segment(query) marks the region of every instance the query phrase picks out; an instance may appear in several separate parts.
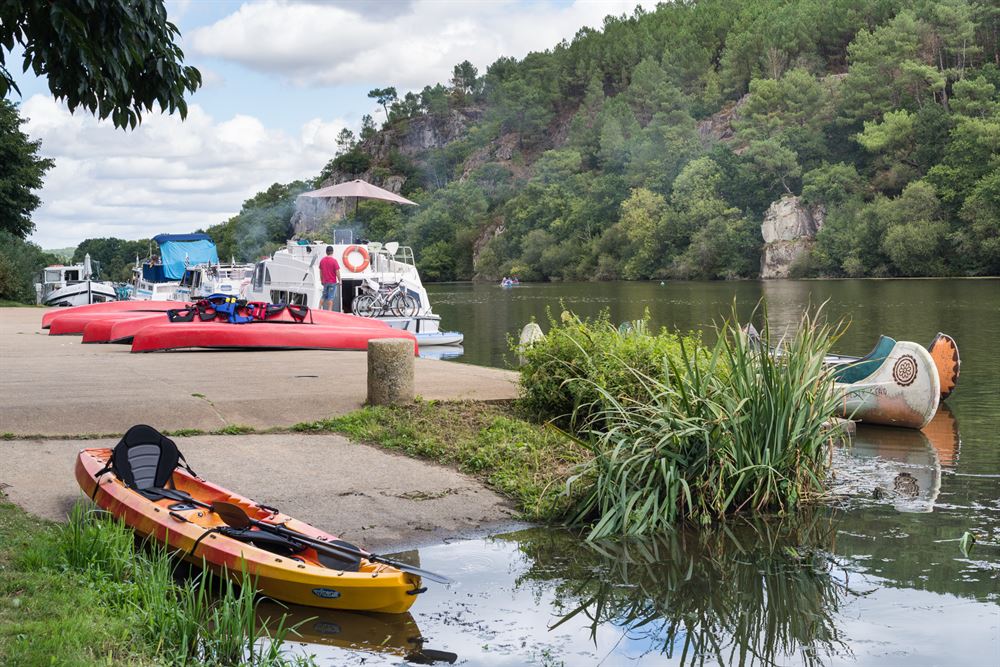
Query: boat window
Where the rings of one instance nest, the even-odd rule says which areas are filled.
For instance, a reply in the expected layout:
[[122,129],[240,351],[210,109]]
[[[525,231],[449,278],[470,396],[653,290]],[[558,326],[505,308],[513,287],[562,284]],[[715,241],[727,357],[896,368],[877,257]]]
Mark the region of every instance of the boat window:
[[193,284],[192,283],[194,272],[191,270],[186,270],[180,282],[180,286],[189,287]]
[[60,268],[55,270],[45,270],[44,282],[51,283],[55,282],[59,282],[62,280],[61,275],[62,272]]
[[76,281],[80,280],[79,275],[79,270],[69,270],[65,272],[65,280],[70,281]]
[[197,272],[193,272],[192,283],[192,287],[195,288],[199,287],[201,283],[201,272],[195,271]]
[[253,289],[257,291],[261,290],[263,285],[263,277],[265,269],[263,262],[257,264],[254,270],[253,283]]

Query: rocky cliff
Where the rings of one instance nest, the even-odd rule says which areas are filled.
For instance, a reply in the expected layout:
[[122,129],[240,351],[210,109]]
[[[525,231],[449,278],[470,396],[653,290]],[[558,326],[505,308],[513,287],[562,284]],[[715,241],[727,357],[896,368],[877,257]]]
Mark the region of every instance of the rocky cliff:
[[761,278],[765,279],[786,278],[790,276],[792,268],[796,262],[803,260],[811,251],[817,233],[824,223],[825,211],[822,206],[809,206],[803,203],[799,197],[789,195],[773,202],[766,212],[761,227],[764,244],[761,265]]
[[[422,115],[383,129],[370,138],[361,142],[359,150],[371,158],[371,166],[362,173],[333,172],[320,186],[323,187],[359,178],[399,194],[407,178],[403,175],[391,173],[388,167],[397,155],[418,162],[426,156],[427,151],[440,148],[465,137],[469,127],[482,119],[482,109],[475,107],[467,107],[460,110],[453,109],[446,115]],[[296,235],[307,235],[346,217],[349,209],[353,209],[354,203],[339,199],[298,198],[291,222]]]

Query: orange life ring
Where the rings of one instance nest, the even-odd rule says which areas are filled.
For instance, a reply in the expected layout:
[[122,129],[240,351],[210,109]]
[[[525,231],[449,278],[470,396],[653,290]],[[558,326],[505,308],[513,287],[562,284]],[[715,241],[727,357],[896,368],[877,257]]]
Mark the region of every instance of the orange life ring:
[[[358,273],[363,271],[370,265],[370,257],[366,248],[359,245],[350,245],[344,252],[342,256],[342,260],[345,267],[350,271],[354,273]],[[360,253],[363,259],[360,264],[356,265],[350,261],[349,256],[355,252]]]

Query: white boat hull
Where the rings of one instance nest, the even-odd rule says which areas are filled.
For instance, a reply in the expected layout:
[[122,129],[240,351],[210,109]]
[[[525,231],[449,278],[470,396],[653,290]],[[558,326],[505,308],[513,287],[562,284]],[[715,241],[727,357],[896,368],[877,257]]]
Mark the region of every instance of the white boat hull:
[[867,377],[849,384],[839,383],[835,386],[841,395],[839,416],[861,422],[922,429],[936,414],[940,399],[940,381],[935,363],[929,352],[922,346],[912,342],[898,341],[882,364]]
[[46,295],[43,301],[43,305],[48,306],[68,307],[113,301],[117,298],[115,288],[107,283],[91,281],[83,281],[59,288]]

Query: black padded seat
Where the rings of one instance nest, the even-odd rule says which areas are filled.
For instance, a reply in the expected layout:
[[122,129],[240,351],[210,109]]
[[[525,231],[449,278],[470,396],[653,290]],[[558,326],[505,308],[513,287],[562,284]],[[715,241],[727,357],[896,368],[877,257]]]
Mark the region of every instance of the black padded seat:
[[191,501],[191,496],[185,492],[173,489],[172,475],[175,469],[180,465],[194,475],[174,442],[150,426],[140,424],[130,428],[113,450],[109,463],[98,475],[108,471],[113,472],[125,485],[151,500],[168,499],[183,501]]

